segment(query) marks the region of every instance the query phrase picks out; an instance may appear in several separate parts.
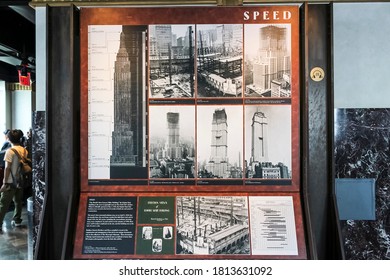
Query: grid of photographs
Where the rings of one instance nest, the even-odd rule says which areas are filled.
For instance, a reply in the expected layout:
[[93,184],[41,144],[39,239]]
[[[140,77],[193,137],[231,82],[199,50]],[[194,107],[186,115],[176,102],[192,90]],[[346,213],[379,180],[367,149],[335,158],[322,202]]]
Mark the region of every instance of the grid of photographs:
[[169,25],[97,25],[89,26],[88,56],[89,64],[88,124],[89,129],[88,156],[88,178],[90,183],[97,184],[111,180],[127,182],[144,180],[144,184],[180,184],[187,180],[188,184],[209,185],[240,185],[244,184],[289,185],[292,177],[291,48],[291,24],[173,24]]

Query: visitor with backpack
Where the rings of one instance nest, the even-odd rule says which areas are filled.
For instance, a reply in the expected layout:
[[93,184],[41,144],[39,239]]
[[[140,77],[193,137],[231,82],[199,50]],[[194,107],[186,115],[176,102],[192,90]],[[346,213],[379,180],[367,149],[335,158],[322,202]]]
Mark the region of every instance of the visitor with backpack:
[[[8,132],[7,137],[11,144],[11,148],[6,151],[4,158],[5,163],[4,176],[1,188],[0,189],[1,194],[0,201],[0,225],[2,225],[5,216],[8,211],[11,201],[13,200],[15,205],[13,219],[12,217],[11,225],[18,227],[21,226],[22,218],[21,220],[22,208],[23,188],[20,187],[17,180],[19,176],[20,170],[20,156],[27,156],[27,151],[24,147],[20,145],[23,134],[22,130],[12,130]],[[0,233],[3,231],[0,227]]]
[[[5,166],[4,157],[6,150],[11,147],[11,144],[8,139],[7,135],[10,130],[8,129],[7,129],[3,132],[5,140],[3,144],[2,145],[0,152],[0,168],[4,169]],[[1,175],[2,177],[2,174]]]
[[9,141],[8,142],[8,138],[7,135],[10,130],[11,129],[6,129],[6,131],[5,129],[3,133],[4,135],[5,141],[3,143],[1,148],[1,152],[2,152],[6,150],[11,147],[11,145]]
[[7,149],[11,147],[11,143],[8,140],[7,134],[11,130],[7,129],[3,132],[5,140],[3,144],[2,145],[0,152],[0,182],[2,182],[3,178],[4,170],[5,166],[4,157]]

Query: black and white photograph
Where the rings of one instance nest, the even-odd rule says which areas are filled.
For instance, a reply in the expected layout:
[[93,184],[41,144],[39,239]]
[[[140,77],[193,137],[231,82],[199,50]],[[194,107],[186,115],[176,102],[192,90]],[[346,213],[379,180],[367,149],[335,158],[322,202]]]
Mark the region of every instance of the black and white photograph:
[[245,178],[258,179],[291,179],[291,164],[292,143],[291,132],[291,105],[247,105],[245,109]]
[[197,148],[198,168],[197,170],[198,178],[211,179],[220,179],[243,178],[243,106],[226,106],[222,107],[216,106],[197,106]]
[[124,179],[147,178],[146,155],[146,109],[144,105],[146,98],[146,85],[143,77],[146,75],[146,63],[147,59],[146,42],[147,26],[111,25],[103,26],[89,26],[89,41],[88,56],[90,61],[88,74],[89,84],[88,124],[89,130],[89,159],[89,179]]
[[115,62],[114,83],[114,129],[112,133],[112,154],[110,158],[111,174],[111,178],[144,178],[147,171],[145,157],[145,133],[144,126],[146,125],[145,118],[145,110],[143,104],[145,100],[145,85],[143,79],[145,73],[146,53],[146,39],[145,34],[148,26],[124,26],[120,38],[120,44]]
[[173,237],[173,227],[169,226],[164,226],[163,229],[163,238],[166,239],[172,239]]
[[150,153],[149,178],[167,178],[184,179],[195,178],[195,110],[194,106],[182,106],[150,106],[149,111],[150,115],[149,122],[150,131],[149,132],[149,149]]
[[142,237],[144,240],[148,240],[152,239],[153,236],[152,227],[148,226],[146,226],[142,228]]
[[152,240],[152,252],[161,252],[163,248],[162,247],[162,239],[160,238],[156,238]]
[[149,25],[149,54],[150,76],[150,98],[194,98],[195,70],[195,39],[195,25]]
[[176,210],[176,229],[177,233],[176,242],[176,254],[208,255],[225,254],[250,254],[249,230],[248,213],[248,202],[246,196],[203,196],[201,197],[191,196],[176,197],[177,212]]
[[244,63],[245,73],[244,79],[245,89],[245,96],[251,98],[251,97],[258,98],[266,97],[271,98],[291,98],[291,25],[274,24],[270,25],[260,24],[248,24],[244,26],[245,48],[245,59]]
[[243,53],[243,24],[202,24],[196,26],[197,30],[197,95],[199,98],[208,97],[242,97]]

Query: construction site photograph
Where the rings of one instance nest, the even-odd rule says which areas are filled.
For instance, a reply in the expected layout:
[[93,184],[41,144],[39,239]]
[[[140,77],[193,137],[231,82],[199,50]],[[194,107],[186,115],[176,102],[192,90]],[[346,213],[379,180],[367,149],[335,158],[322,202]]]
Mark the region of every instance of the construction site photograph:
[[194,74],[195,70],[194,53],[194,42],[195,25],[149,25],[149,54],[150,76],[150,98],[194,98],[194,85],[195,79]]
[[196,25],[197,31],[197,94],[198,98],[209,97],[213,98],[218,97],[232,98],[230,97],[242,97],[243,51],[243,24],[211,24],[201,25]]
[[246,196],[189,196],[185,197],[177,197],[176,200],[177,209],[176,214],[176,229],[177,233],[176,242],[176,254],[212,255],[215,254],[250,254],[249,228],[248,213],[248,204]]

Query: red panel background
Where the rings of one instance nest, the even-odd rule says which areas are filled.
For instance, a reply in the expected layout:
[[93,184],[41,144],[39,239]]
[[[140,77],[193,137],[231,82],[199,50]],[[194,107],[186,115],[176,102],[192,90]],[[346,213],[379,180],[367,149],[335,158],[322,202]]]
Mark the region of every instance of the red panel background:
[[[268,6],[252,7],[218,7],[142,8],[81,8],[81,28],[80,33],[81,55],[81,133],[81,188],[82,192],[80,201],[74,252],[74,258],[156,258],[156,256],[122,255],[85,255],[81,254],[84,232],[84,227],[86,215],[86,204],[89,196],[177,196],[185,195],[196,196],[205,196],[209,195],[218,196],[234,195],[242,196],[273,195],[280,196],[289,195],[293,196],[298,246],[299,255],[295,256],[241,256],[229,255],[228,258],[281,259],[303,259],[307,257],[306,252],[304,225],[302,214],[300,196],[300,120],[299,49],[299,6]],[[160,24],[227,24],[231,23],[240,24],[270,24],[274,23],[291,24],[291,90],[292,94],[291,101],[292,147],[292,184],[288,186],[230,185],[217,186],[213,185],[176,186],[168,185],[117,185],[113,179],[107,186],[88,184],[88,34],[88,25],[137,25]],[[244,14],[247,10],[251,16],[255,12],[263,13],[268,11],[270,15],[279,10],[279,16],[284,11],[290,11],[291,19],[286,20],[280,19],[258,20],[250,19],[244,21]],[[202,258],[222,259],[227,257],[222,255],[202,256],[182,255],[178,256],[158,256],[158,258]]]

